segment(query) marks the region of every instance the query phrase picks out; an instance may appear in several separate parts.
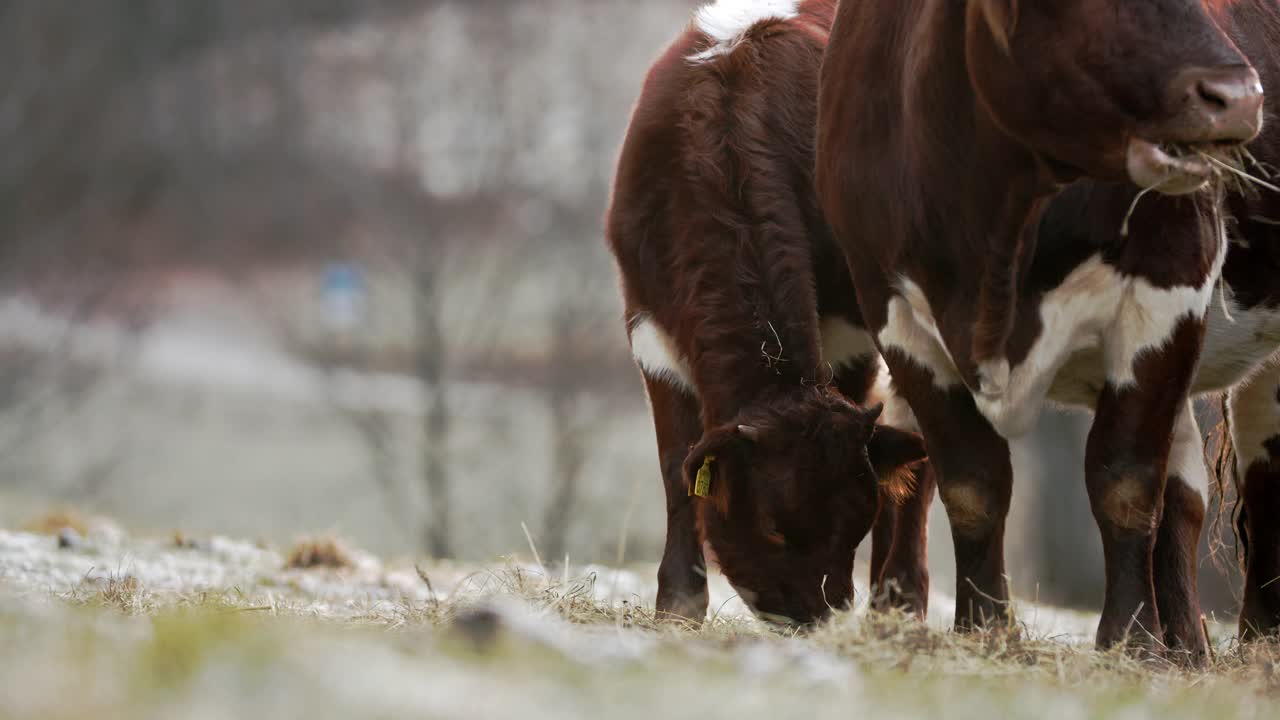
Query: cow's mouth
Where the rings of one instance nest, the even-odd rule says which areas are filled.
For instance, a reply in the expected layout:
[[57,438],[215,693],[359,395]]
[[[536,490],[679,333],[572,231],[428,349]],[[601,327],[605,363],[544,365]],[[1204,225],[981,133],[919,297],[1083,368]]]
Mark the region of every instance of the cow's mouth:
[[1135,137],[1129,141],[1126,156],[1126,167],[1131,181],[1144,190],[1152,190],[1167,195],[1183,195],[1203,189],[1214,175],[1214,164],[1204,156],[1219,148],[1215,146],[1204,148],[1197,146],[1177,144],[1161,144]]

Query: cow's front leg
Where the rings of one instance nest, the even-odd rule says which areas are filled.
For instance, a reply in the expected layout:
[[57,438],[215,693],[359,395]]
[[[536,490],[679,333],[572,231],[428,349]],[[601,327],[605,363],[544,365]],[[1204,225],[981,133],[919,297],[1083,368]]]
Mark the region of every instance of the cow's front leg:
[[[1122,331],[1108,341],[1108,378],[1100,396],[1086,451],[1086,479],[1092,509],[1101,532],[1106,570],[1105,600],[1097,635],[1098,646],[1107,648],[1123,641],[1154,649],[1164,642],[1153,573],[1156,540],[1165,497],[1167,463],[1176,423],[1185,409],[1188,388],[1196,367],[1203,334],[1203,321],[1194,315],[1186,315],[1177,321],[1167,341],[1158,347],[1139,346]],[[1175,558],[1179,553],[1171,547],[1168,557]],[[1173,541],[1174,547],[1188,540]]]
[[1164,632],[1163,641],[1175,659],[1194,665],[1201,665],[1207,657],[1207,641],[1203,632],[1197,586],[1197,553],[1205,516],[1208,485],[1208,476],[1204,461],[1203,442],[1189,401],[1176,423],[1168,464],[1167,479],[1163,497],[1163,508],[1153,556],[1153,572],[1158,614]]
[[1238,472],[1242,480],[1239,501],[1242,505],[1238,525],[1239,539],[1245,549],[1245,575],[1243,604],[1239,620],[1240,639],[1249,640],[1276,635],[1280,629],[1280,367],[1272,365],[1263,370],[1232,390],[1229,397],[1229,411]]
[[1012,488],[1012,469],[1008,445],[976,407],[973,397],[963,385],[948,383],[945,388],[934,381],[934,374],[901,352],[891,349],[885,355],[897,387],[912,409],[925,439],[936,484],[950,522],[955,551],[957,576],[955,625],[958,630],[1005,625],[1009,622],[1009,595],[1003,555],[1003,541]]
[[660,619],[699,622],[705,619],[708,606],[708,595],[705,561],[698,535],[694,505],[684,481],[683,465],[691,445],[697,442],[701,432],[696,401],[689,394],[663,381],[645,378],[657,435],[659,459],[666,497],[667,533],[662,559],[659,567],[656,607]]

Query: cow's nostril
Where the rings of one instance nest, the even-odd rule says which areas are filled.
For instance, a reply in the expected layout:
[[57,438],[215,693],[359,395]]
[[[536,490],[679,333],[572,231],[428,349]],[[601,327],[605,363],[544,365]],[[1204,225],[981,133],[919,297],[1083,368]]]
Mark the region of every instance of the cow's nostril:
[[1214,110],[1221,111],[1226,110],[1229,106],[1228,93],[1223,88],[1217,87],[1211,82],[1202,80],[1197,85],[1197,92],[1201,100],[1205,105]]
[[1226,141],[1235,143],[1246,142],[1254,138],[1260,130],[1264,94],[1256,71],[1247,65],[1221,67],[1190,67],[1179,72],[1169,87],[1169,100],[1172,113],[1168,122],[1154,129],[1152,140],[1188,144],[1206,144]]

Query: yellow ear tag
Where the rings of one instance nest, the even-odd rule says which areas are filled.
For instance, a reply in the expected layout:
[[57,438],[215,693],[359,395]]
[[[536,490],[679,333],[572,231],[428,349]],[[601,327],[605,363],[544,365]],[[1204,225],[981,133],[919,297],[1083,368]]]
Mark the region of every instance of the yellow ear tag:
[[707,455],[702,465],[698,471],[693,489],[693,495],[704,498],[709,496],[711,480],[711,475],[712,465],[715,459],[715,455]]

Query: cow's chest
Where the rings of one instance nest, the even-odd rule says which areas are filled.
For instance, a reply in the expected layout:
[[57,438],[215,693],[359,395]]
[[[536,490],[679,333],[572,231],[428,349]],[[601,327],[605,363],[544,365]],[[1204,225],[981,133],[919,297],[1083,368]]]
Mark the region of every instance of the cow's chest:
[[[1206,332],[1199,365],[1192,387],[1192,394],[1221,392],[1241,381],[1280,350],[1280,307],[1261,306],[1242,308],[1231,301],[1229,292],[1226,298],[1216,293],[1210,300],[1205,312]],[[1073,354],[1054,381],[1049,398],[1059,403],[1093,409],[1106,379],[1100,348],[1094,346]]]
[[[1137,357],[1169,343],[1179,324],[1188,316],[1203,317],[1221,267],[1222,253],[1220,249],[1211,270],[1197,285],[1157,286],[1140,276],[1122,274],[1096,254],[1079,265],[1058,286],[1042,295],[1033,311],[1039,328],[1025,356],[1010,368],[1005,386],[996,394],[973,393],[977,407],[1002,435],[1013,438],[1031,429],[1046,399],[1091,408],[1105,383],[1120,387],[1135,383],[1134,368]],[[878,334],[882,347],[895,348],[932,371],[935,385],[943,389],[960,384],[960,376],[938,331],[928,299],[908,278],[901,278],[899,292],[890,302],[887,326]]]

